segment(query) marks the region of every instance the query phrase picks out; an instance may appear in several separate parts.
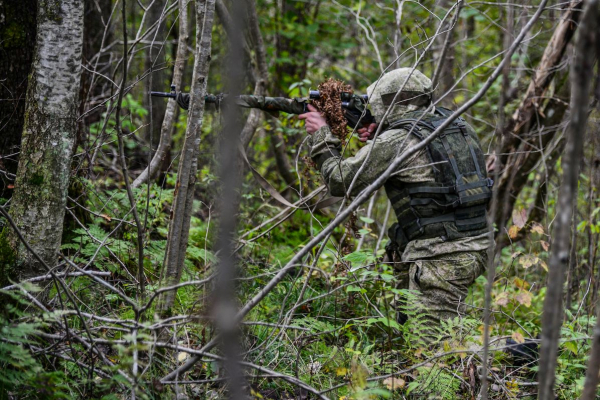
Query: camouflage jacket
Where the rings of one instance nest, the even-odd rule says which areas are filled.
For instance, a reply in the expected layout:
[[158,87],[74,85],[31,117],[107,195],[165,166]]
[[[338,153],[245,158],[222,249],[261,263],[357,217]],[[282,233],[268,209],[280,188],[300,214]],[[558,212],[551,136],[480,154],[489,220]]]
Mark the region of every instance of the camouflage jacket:
[[[328,126],[324,126],[312,135],[310,142],[310,156],[316,161],[320,159],[320,155],[331,153],[336,155],[327,159],[319,166],[321,174],[332,196],[344,196],[361,166],[366,163],[349,194],[353,197],[380,176],[403,150],[418,143],[418,139],[403,129],[382,130],[376,140],[371,140],[352,157],[344,158],[338,155],[342,153],[341,142],[337,137],[333,136]],[[487,249],[493,240],[490,233],[478,236],[443,242],[441,238],[419,239],[409,242],[401,258],[405,261],[411,261],[421,258],[426,258],[463,251],[477,251]],[[435,182],[434,173],[424,149],[412,155],[400,165],[394,174],[395,178],[401,182],[413,183],[418,182]]]

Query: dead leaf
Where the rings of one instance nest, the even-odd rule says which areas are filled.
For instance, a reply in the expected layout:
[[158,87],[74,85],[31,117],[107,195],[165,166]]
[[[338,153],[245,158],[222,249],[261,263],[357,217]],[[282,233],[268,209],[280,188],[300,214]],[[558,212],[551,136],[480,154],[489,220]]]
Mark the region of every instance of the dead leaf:
[[540,259],[539,262],[540,267],[542,267],[547,273],[548,271],[548,267],[546,263],[546,262]]
[[515,239],[516,238],[518,233],[520,229],[518,226],[514,225],[512,225],[509,229],[508,234],[511,239]]
[[180,362],[182,362],[186,360],[189,356],[189,354],[185,352],[179,352],[177,356],[177,360]]
[[109,215],[105,214],[101,214],[101,217],[105,219],[106,221],[111,222],[112,220],[112,219]]
[[400,389],[404,388],[404,387],[406,383],[403,379],[394,377],[388,377],[390,378],[386,378],[383,382],[386,387],[391,391]]
[[507,305],[509,301],[507,292],[503,292],[496,296],[495,303],[496,304],[500,306],[505,306]]
[[511,335],[511,336],[514,341],[520,344],[523,343],[524,343],[525,340],[523,336],[520,332],[516,331]]
[[520,304],[526,306],[524,307],[529,307],[531,306],[532,296],[530,292],[526,291],[521,291],[515,298]]
[[540,241],[540,243],[542,247],[545,250],[543,251],[548,251],[549,247],[549,243],[545,241]]
[[527,219],[527,213],[525,209],[521,209],[520,211],[514,210],[512,215],[513,223],[521,229],[525,226]]
[[544,234],[544,227],[539,223],[536,222],[532,224],[531,228],[531,232],[534,232],[540,234]]

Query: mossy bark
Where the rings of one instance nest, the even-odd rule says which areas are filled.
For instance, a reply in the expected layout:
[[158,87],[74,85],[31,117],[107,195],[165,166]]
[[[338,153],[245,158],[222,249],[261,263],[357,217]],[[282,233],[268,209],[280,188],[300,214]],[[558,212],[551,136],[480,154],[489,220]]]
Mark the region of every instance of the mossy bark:
[[3,82],[0,86],[0,111],[0,170],[7,172],[0,174],[0,197],[9,198],[13,191],[7,186],[12,185],[17,168],[18,155],[24,121],[26,89],[35,47],[36,27],[36,14],[37,0],[22,0],[18,1],[6,0],[0,0],[0,82]]
[[[79,0],[40,0],[38,6],[36,48],[27,94],[25,120],[19,163],[10,213],[25,239],[36,253],[50,266],[54,266],[61,242],[72,151],[75,138],[81,68],[83,33],[83,3]],[[13,232],[8,240],[16,253],[15,281],[46,273],[45,268],[25,247]]]

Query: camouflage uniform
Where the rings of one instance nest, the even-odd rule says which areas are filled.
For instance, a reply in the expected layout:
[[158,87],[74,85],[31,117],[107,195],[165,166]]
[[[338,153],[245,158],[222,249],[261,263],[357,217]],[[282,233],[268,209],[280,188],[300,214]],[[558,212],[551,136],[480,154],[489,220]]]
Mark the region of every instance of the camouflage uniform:
[[[388,123],[402,119],[411,114],[424,110],[429,98],[422,101],[421,95],[428,97],[431,90],[431,81],[418,71],[407,68],[390,71],[378,82],[368,88],[371,110],[377,122],[383,125],[381,132],[375,140],[368,141],[366,146],[359,150],[354,157],[341,158],[341,141],[332,135],[328,126],[323,127],[312,135],[310,155],[316,162],[332,196],[344,196],[350,184],[365,161],[367,161],[350,194],[354,196],[380,176],[387,168],[405,149],[418,143],[419,139],[404,129],[386,129]],[[402,254],[396,254],[393,261],[398,274],[400,288],[413,289],[430,323],[439,325],[440,320],[457,316],[465,311],[464,301],[469,287],[484,270],[486,265],[486,251],[493,239],[487,227],[482,234],[450,240],[444,237],[436,237],[409,241]],[[435,182],[434,171],[425,148],[406,159],[388,180],[393,179],[396,186],[409,185],[422,182]],[[394,96],[406,79],[406,84],[394,103],[389,100]],[[408,100],[399,105],[395,103],[402,97]],[[389,105],[393,104],[388,115],[384,117]],[[386,96],[380,93],[393,93]]]

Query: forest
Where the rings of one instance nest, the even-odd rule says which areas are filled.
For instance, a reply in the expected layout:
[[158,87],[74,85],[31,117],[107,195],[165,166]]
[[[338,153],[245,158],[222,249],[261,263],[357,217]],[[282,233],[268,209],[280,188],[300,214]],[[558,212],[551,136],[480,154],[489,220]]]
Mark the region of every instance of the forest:
[[[19,399],[459,399],[600,399],[600,66],[600,9],[599,0],[39,0],[0,0],[0,400]],[[433,311],[423,306],[425,264],[457,274],[460,266],[433,259],[411,261],[408,254],[420,241],[409,236],[404,254],[389,252],[392,230],[407,232],[388,186],[413,170],[398,167],[429,152],[431,172],[451,168],[434,164],[433,144],[444,144],[441,164],[455,164],[453,154],[467,154],[488,192],[476,207],[487,230],[485,246],[476,249],[482,268],[471,278],[450,317],[429,323]],[[380,144],[396,131],[381,122],[399,105],[402,89],[394,89],[382,120],[376,112],[377,84],[396,69],[428,81],[425,119],[439,111],[449,113],[424,136],[411,133],[375,173],[370,167],[384,156]],[[340,164],[367,156],[343,190],[334,190],[331,156]],[[423,209],[438,197],[408,197],[422,236]],[[280,104],[305,107],[299,112],[248,103],[274,96]],[[463,134],[468,146],[447,148],[452,129]],[[317,145],[334,141],[341,150],[320,158]],[[325,137],[311,127],[323,118],[334,132]],[[454,239],[432,234],[430,252]],[[372,114],[377,127],[366,142],[362,135]],[[399,268],[409,268],[410,289]],[[401,193],[414,193],[416,182]]]

